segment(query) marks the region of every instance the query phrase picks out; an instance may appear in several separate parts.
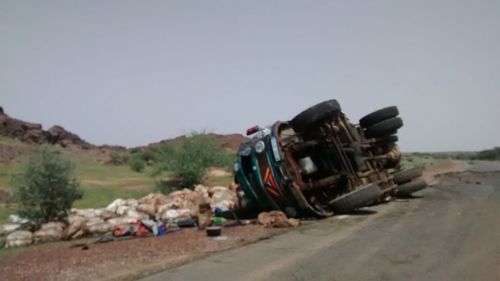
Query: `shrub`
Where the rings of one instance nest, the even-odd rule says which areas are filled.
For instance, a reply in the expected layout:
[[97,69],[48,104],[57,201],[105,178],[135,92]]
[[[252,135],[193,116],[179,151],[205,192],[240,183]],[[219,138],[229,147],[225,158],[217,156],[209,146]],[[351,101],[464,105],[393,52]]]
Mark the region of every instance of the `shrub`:
[[141,172],[143,171],[145,167],[145,163],[143,159],[140,157],[135,155],[131,157],[130,156],[128,163],[131,170],[137,172]]
[[126,153],[120,153],[115,151],[111,151],[108,155],[110,159],[110,163],[114,165],[122,165],[127,163],[129,158],[128,154]]
[[484,150],[477,153],[476,159],[481,160],[496,160],[500,159],[500,152],[499,150],[495,148],[495,149]]
[[174,178],[180,187],[191,187],[201,181],[208,171],[208,168],[213,166],[224,167],[231,165],[234,157],[229,157],[219,142],[208,137],[204,134],[195,133],[183,139],[178,145],[166,144],[156,149],[157,162],[155,164],[155,169],[154,176],[164,173]]
[[83,194],[77,181],[74,176],[74,170],[70,161],[57,150],[47,145],[43,145],[38,152],[29,159],[11,178],[11,184],[13,188],[13,198],[17,204],[20,216],[30,219],[35,225],[51,221],[60,221],[67,217],[67,212],[71,207],[74,201],[81,198]]

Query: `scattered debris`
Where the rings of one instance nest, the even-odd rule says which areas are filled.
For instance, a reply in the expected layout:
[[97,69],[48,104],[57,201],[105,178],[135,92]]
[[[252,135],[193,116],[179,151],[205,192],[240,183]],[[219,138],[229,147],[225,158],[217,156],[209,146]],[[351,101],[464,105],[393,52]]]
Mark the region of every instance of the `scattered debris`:
[[226,235],[222,236],[217,236],[212,238],[213,240],[220,241],[224,241],[228,240],[228,236],[224,236]]
[[207,236],[212,237],[216,237],[221,235],[222,229],[220,226],[209,226],[211,227],[207,227],[206,230]]
[[[139,199],[116,199],[104,208],[90,209],[71,209],[67,219],[67,223],[53,222],[42,225],[41,228],[32,233],[29,239],[25,238],[21,239],[15,235],[6,241],[8,247],[28,245],[34,243],[41,243],[60,240],[72,240],[87,236],[104,236],[108,235],[140,237],[153,236],[162,236],[166,233],[179,230],[179,228],[194,227],[198,226],[202,229],[212,225],[222,225],[226,220],[219,216],[214,216],[214,210],[220,213],[236,206],[237,198],[234,190],[223,186],[209,187],[199,185],[193,190],[186,189],[175,191],[168,195],[153,193]],[[22,224],[28,221],[16,215],[11,215],[11,220],[19,223],[15,224],[0,225],[0,236],[9,234],[19,229]]]
[[258,216],[258,220],[259,224],[269,228],[270,227],[274,227],[278,228],[285,227],[295,227],[299,225],[300,225],[300,220],[296,219],[288,219],[284,212],[278,211],[272,211],[270,212],[264,212],[259,214]]

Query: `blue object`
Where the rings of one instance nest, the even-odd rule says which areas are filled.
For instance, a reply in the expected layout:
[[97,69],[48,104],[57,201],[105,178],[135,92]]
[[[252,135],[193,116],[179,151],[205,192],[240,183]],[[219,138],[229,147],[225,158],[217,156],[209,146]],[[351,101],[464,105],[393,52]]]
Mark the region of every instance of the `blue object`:
[[158,227],[158,231],[157,236],[164,236],[165,234],[165,226],[164,224],[160,224]]

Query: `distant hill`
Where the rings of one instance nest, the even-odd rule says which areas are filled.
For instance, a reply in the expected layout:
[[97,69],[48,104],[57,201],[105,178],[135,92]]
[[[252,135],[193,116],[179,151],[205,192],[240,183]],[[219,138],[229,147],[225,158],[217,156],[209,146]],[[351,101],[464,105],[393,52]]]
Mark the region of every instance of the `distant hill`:
[[[33,145],[46,143],[59,145],[64,148],[69,147],[86,150],[93,149],[97,149],[105,151],[126,151],[127,147],[108,145],[97,146],[89,143],[76,134],[71,132],[60,126],[56,125],[46,130],[43,129],[41,124],[20,120],[12,117],[5,113],[4,109],[0,105],[0,137],[5,138],[0,143],[0,159],[4,162],[14,158],[24,151],[33,151]],[[207,136],[220,142],[224,148],[230,151],[237,151],[240,144],[248,139],[240,134],[221,134],[209,133]],[[173,143],[181,141],[186,136],[182,136],[171,139],[167,139],[144,146],[138,147],[140,149],[145,149],[168,143]],[[18,149],[16,153],[11,145],[7,145],[9,139],[20,141],[22,143],[29,144],[31,148],[22,150]]]
[[16,119],[11,117],[5,113],[2,107],[0,107],[0,136],[2,136],[17,139],[23,142],[30,143],[41,144],[43,143],[58,144],[64,147],[70,145],[74,145],[84,149],[94,147],[92,145],[82,139],[77,135],[67,130],[60,126],[56,125],[46,130],[43,129],[41,124],[27,122],[22,120]]
[[[223,134],[207,133],[208,138],[213,139],[221,143],[222,146],[228,150],[233,151],[237,151],[241,143],[247,141],[248,138],[240,134]],[[140,149],[147,148],[152,148],[164,144],[174,144],[181,141],[187,137],[185,136],[180,136],[175,138],[162,140],[160,142],[152,143],[144,147],[139,147]]]

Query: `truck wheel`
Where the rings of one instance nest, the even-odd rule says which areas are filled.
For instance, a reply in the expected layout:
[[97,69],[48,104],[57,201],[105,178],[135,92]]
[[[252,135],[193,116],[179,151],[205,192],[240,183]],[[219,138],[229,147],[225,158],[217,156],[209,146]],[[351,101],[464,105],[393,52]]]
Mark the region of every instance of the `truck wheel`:
[[416,178],[421,177],[423,173],[422,169],[418,167],[414,167],[414,168],[407,169],[396,173],[394,175],[394,180],[396,184],[400,185],[408,182]]
[[403,126],[403,122],[401,118],[397,117],[394,117],[377,123],[373,125],[366,129],[365,134],[368,138],[372,138],[381,137],[389,134],[393,134],[396,131]]
[[302,132],[306,130],[310,126],[318,123],[328,118],[335,117],[341,112],[341,108],[339,103],[334,99],[333,99],[318,104],[307,109],[296,116],[292,119],[290,123],[293,129],[297,132]]
[[390,118],[396,117],[399,113],[398,107],[394,106],[388,106],[390,107],[383,108],[373,112],[367,115],[360,119],[359,123],[362,128],[367,128],[371,126],[372,125]]
[[397,135],[387,135],[389,136],[382,137],[377,139],[376,141],[376,145],[379,145],[392,144],[396,143],[399,139]]
[[413,193],[420,190],[421,190],[428,186],[425,180],[420,178],[421,179],[416,179],[414,180],[401,185],[396,188],[395,196],[398,197],[407,197]]
[[339,214],[352,212],[356,209],[366,206],[376,201],[380,198],[381,194],[381,190],[376,184],[371,184],[351,192],[338,197],[330,202],[330,207],[334,214]]

